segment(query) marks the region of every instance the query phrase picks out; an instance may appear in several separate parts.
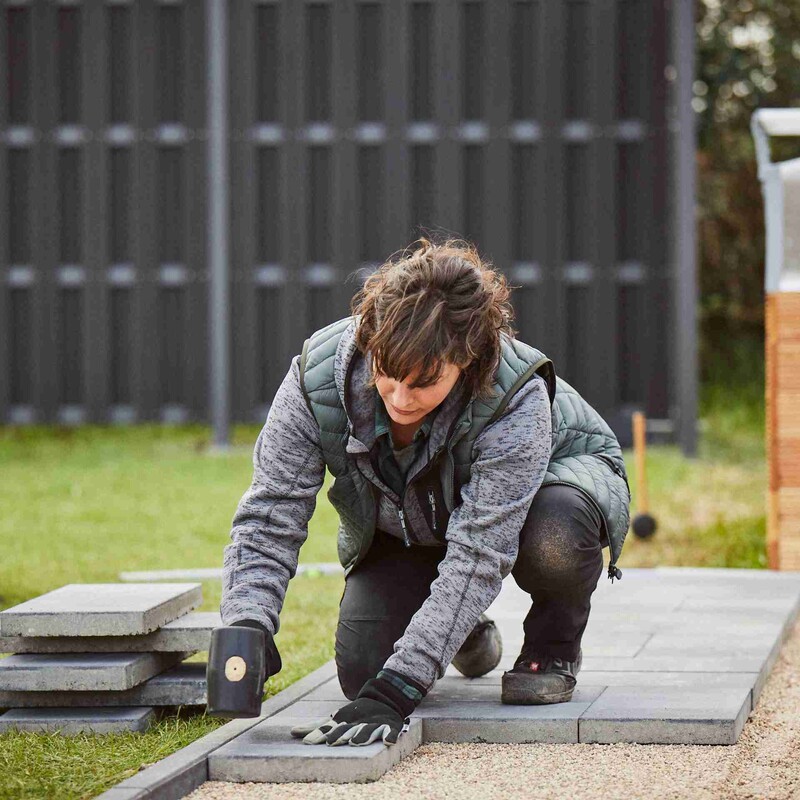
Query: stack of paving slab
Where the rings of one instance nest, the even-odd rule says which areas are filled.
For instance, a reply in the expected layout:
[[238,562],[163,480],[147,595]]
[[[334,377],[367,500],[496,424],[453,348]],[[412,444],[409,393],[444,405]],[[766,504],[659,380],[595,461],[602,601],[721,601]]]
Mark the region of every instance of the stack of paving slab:
[[96,584],[70,584],[0,612],[0,652],[13,654],[0,659],[0,710],[0,733],[13,729],[36,732],[55,731],[64,734],[146,731],[157,719],[163,707],[206,706],[206,662],[181,663],[185,659],[209,647],[212,629],[221,625],[219,612],[193,612],[203,602],[200,583],[100,583]]

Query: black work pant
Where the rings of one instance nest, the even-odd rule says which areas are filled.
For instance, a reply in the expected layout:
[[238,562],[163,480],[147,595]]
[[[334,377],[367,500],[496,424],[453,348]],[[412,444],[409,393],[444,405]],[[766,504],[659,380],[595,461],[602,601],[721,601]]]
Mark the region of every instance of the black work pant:
[[[531,645],[536,653],[575,661],[590,612],[590,600],[603,569],[600,514],[590,500],[575,487],[564,485],[543,486],[536,494],[520,534],[520,548],[512,573],[518,586],[531,595],[532,603],[523,623],[526,645]],[[402,637],[411,618],[429,595],[431,583],[438,577],[438,564],[446,552],[446,547],[413,546],[406,549],[403,541],[377,529],[372,546],[364,559],[347,577],[341,600],[335,642],[335,659],[340,685],[346,697],[353,700],[367,679],[375,676],[393,652],[395,642]]]

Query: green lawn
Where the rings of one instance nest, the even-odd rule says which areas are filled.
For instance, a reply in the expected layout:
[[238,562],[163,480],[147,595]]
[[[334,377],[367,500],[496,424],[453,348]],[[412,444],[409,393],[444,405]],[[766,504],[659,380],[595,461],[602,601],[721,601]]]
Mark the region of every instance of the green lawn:
[[[235,450],[228,455],[208,455],[209,428],[144,426],[131,429],[0,428],[0,540],[4,544],[0,570],[0,608],[6,608],[70,582],[116,582],[120,571],[221,566],[222,548],[228,543],[232,514],[252,475],[252,449],[260,426],[234,426],[232,433]],[[703,432],[697,461],[686,460],[677,447],[651,447],[648,451],[649,505],[660,526],[652,540],[640,541],[629,532],[619,567],[665,565],[765,567],[765,490],[763,371],[750,382],[705,386],[702,396]],[[89,798],[227,722],[186,710],[166,716],[145,734],[63,736],[13,733],[0,735],[0,798]],[[284,663],[283,671],[267,683],[266,698],[333,658],[333,638],[343,583],[341,576],[300,576],[290,582],[276,640]],[[328,475],[299,558],[303,562],[336,561],[336,515],[324,496],[332,477]],[[219,581],[205,581],[201,610],[218,610],[220,597]],[[632,451],[624,452],[634,495],[632,512],[636,513],[635,474]],[[206,652],[190,659],[206,661]]]

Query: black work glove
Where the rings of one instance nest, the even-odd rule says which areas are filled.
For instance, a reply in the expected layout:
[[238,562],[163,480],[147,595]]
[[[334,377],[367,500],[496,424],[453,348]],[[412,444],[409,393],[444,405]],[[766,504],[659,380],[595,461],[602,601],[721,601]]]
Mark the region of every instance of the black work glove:
[[262,623],[254,620],[247,619],[231,623],[232,626],[252,627],[263,631],[265,635],[265,648],[264,659],[265,671],[259,683],[260,688],[262,688],[266,680],[273,675],[277,674],[282,668],[282,661],[272,634]]
[[393,670],[382,669],[376,677],[369,679],[360,690],[355,700],[341,708],[327,720],[305,736],[302,742],[310,744],[327,744],[333,746],[348,744],[355,746],[367,745],[380,739],[387,745],[395,744],[400,734],[408,729],[410,715],[428,692],[416,682]]

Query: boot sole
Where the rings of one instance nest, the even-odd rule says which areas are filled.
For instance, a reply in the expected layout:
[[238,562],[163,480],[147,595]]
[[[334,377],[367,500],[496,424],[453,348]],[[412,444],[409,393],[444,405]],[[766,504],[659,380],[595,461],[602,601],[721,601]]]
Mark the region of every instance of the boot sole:
[[503,673],[501,680],[501,700],[502,704],[526,705],[550,704],[570,701],[574,692],[574,687],[559,693],[543,694],[537,693],[534,688],[535,682],[532,677],[519,673]]

